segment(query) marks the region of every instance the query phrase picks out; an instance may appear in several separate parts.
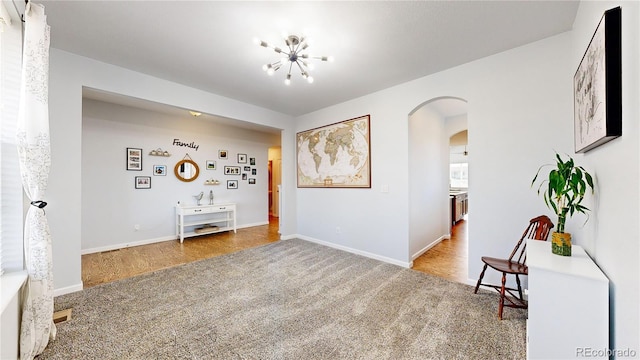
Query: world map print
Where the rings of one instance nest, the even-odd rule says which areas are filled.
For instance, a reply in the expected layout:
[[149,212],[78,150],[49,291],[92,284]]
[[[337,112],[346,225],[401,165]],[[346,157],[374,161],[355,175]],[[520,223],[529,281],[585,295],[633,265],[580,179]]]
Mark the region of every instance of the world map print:
[[357,187],[370,188],[370,135],[369,128],[370,116],[369,115],[326,126],[297,133],[297,169],[298,187]]

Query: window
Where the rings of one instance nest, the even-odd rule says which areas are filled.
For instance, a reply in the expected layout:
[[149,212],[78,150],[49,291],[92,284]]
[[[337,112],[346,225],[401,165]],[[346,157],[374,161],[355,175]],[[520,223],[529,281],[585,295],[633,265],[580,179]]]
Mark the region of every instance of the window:
[[[19,99],[21,68],[22,36],[21,23],[14,8],[5,9],[3,0],[0,13],[0,144],[0,273],[5,270],[10,271],[23,269],[22,231],[23,223],[23,196],[15,138]],[[6,21],[10,16],[12,21]],[[10,15],[8,11],[15,12]]]
[[468,188],[468,163],[458,163],[456,164],[450,164],[450,188]]

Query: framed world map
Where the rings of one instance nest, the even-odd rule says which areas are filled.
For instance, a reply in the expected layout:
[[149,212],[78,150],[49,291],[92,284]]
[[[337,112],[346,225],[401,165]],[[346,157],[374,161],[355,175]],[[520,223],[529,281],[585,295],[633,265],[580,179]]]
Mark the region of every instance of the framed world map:
[[370,135],[370,114],[360,117],[309,130],[297,133],[297,187],[302,188],[308,187],[331,188],[371,188]]

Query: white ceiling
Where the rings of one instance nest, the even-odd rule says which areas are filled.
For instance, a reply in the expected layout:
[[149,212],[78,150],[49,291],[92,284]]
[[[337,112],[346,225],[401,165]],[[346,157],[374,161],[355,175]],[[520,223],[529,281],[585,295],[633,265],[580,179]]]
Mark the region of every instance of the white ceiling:
[[[264,1],[256,2],[234,1],[76,1],[44,0],[51,31],[51,46],[60,49],[291,115],[300,115],[554,35],[571,29],[578,7],[577,1],[404,1],[312,2]],[[333,55],[334,63],[317,62],[312,74],[316,81],[309,85],[295,72],[290,87],[283,84],[286,72],[283,68],[270,78],[261,68],[263,64],[277,60],[278,56],[271,50],[255,45],[252,40],[256,37],[284,46],[280,39],[283,32],[294,34],[304,33],[314,41],[308,50],[313,55]]]

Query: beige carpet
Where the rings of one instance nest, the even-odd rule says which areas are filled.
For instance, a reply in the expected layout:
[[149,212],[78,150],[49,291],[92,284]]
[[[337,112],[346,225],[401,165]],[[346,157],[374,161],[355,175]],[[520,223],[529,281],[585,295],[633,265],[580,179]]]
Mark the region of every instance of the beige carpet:
[[81,292],[65,295],[55,299],[56,310],[73,307],[73,320],[58,325],[58,336],[38,358],[43,359],[520,359],[525,359],[525,310],[505,309],[505,320],[497,320],[497,294],[486,291],[474,296],[472,287],[452,282],[407,269],[300,240],[287,240],[263,246],[90,288]]

